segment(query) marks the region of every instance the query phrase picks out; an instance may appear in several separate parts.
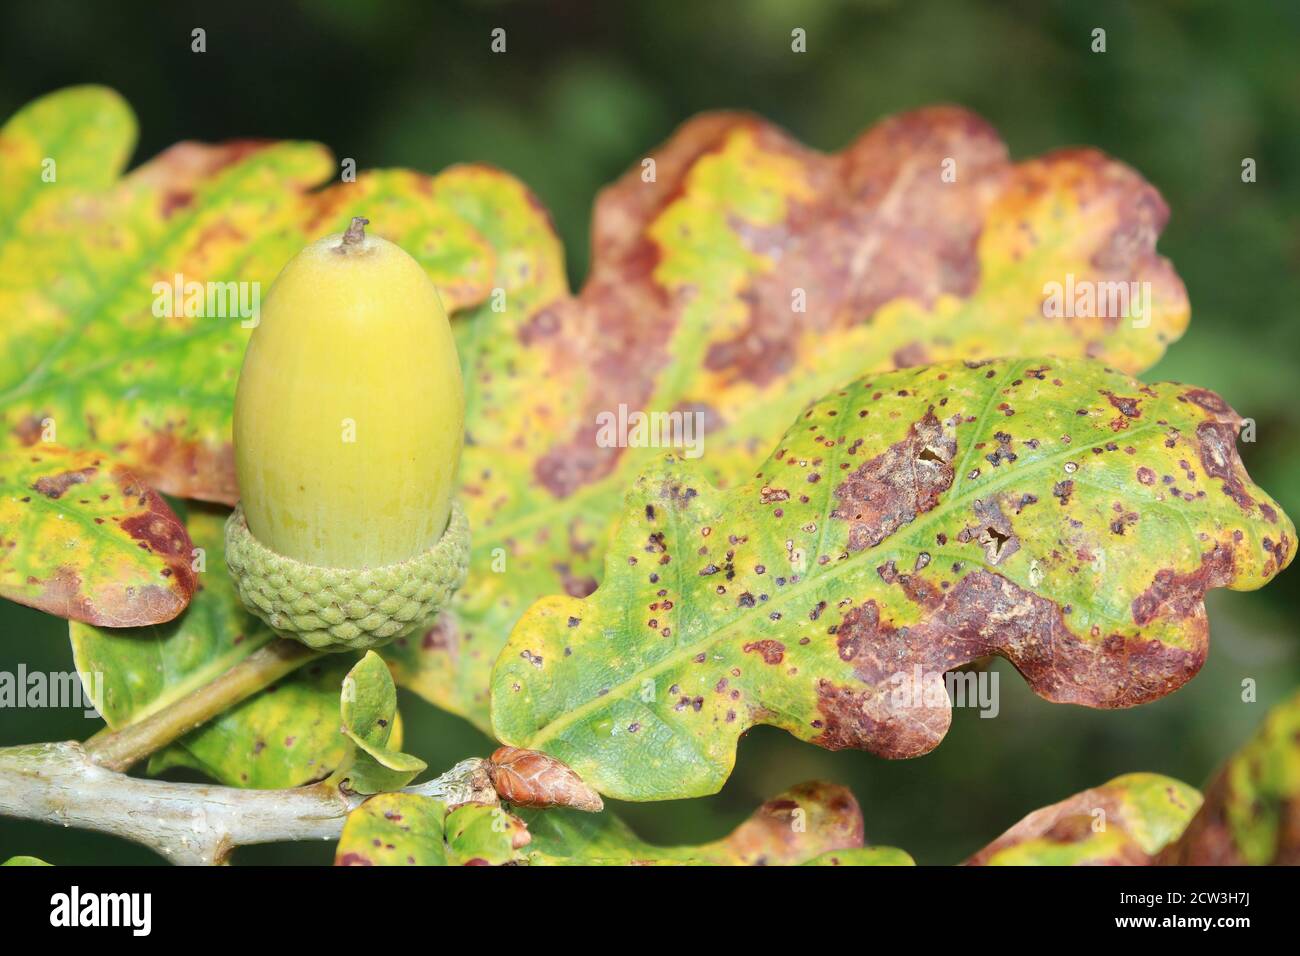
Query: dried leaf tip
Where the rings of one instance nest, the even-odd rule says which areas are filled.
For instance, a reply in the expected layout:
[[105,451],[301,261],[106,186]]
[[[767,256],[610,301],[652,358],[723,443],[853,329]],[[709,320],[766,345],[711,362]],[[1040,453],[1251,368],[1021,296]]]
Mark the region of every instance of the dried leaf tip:
[[347,251],[346,247],[361,244],[365,239],[365,227],[370,221],[363,217],[353,217],[349,226],[343,235],[339,251]]

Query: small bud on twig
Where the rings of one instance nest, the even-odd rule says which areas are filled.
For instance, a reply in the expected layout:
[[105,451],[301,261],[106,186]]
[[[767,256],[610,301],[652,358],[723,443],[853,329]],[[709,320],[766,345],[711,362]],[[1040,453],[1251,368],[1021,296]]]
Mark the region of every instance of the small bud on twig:
[[494,751],[488,762],[488,773],[501,799],[517,806],[529,808],[569,807],[589,812],[597,812],[603,809],[603,802],[600,796],[583,782],[578,774],[561,761],[540,752],[505,746]]

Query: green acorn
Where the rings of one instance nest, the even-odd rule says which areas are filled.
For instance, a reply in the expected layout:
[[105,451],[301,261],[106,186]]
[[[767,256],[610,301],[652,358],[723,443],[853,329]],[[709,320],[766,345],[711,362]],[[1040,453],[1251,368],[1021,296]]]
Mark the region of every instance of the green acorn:
[[455,344],[437,293],[422,267],[396,244],[365,234],[366,219],[355,218],[346,233],[329,236],[308,246],[286,265],[272,287],[246,353],[238,385],[234,419],[235,456],[242,501],[227,523],[227,561],[243,602],[275,630],[322,651],[380,646],[420,625],[440,609],[464,580],[470,537],[464,512],[451,499],[463,437],[464,393]]

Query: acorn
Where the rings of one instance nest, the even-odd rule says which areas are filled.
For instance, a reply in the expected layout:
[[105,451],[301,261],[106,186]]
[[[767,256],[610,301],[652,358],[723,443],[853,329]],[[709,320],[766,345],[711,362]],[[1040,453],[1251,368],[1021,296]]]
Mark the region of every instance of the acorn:
[[453,335],[435,289],[422,267],[397,245],[364,232],[369,220],[357,217],[346,232],[325,237],[300,251],[275,279],[250,340],[238,382],[234,415],[234,446],[241,501],[226,524],[227,563],[243,603],[276,631],[322,651],[377,647],[415,629],[441,609],[465,580],[470,536],[464,512],[451,497],[463,441],[464,391]]

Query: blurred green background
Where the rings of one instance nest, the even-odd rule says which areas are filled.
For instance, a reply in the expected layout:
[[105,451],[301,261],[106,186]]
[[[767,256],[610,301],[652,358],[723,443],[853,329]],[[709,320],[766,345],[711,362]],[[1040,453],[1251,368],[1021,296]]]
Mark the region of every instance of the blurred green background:
[[[841,0],[722,2],[311,2],[268,4],[92,4],[45,0],[7,8],[0,38],[0,115],[58,86],[94,81],[116,87],[132,104],[142,125],[136,163],[178,140],[252,137],[317,139],[363,167],[404,166],[432,172],[460,160],[487,161],[528,182],[554,214],[576,286],[586,272],[588,216],[594,194],[696,111],[724,107],[757,110],[818,149],[836,150],[883,115],[931,103],[954,102],[981,113],[999,129],[1017,159],[1071,144],[1091,144],[1132,165],[1159,187],[1173,212],[1160,246],[1189,286],[1191,330],[1147,378],[1187,380],[1215,389],[1258,425],[1258,441],[1241,447],[1251,475],[1294,515],[1300,514],[1300,347],[1300,60],[1300,5],[1284,3],[856,2]],[[1159,771],[1199,785],[1274,704],[1300,683],[1300,641],[1294,568],[1260,594],[1212,594],[1212,653],[1200,676],[1175,695],[1134,711],[1100,712],[1042,702],[1001,662],[1001,719],[959,709],[945,743],[924,759],[890,762],[857,752],[826,753],[765,727],[745,738],[733,780],[714,798],[618,808],[649,840],[686,843],[721,836],[764,799],[801,780],[820,777],[850,785],[863,806],[870,841],[903,847],[924,863],[955,863],[1033,809],[1132,770]],[[56,863],[149,863],[158,858],[134,845],[77,831],[0,819],[0,858],[30,852]],[[63,622],[7,603],[0,610],[0,669],[70,670],[71,658]],[[406,694],[407,747],[438,769],[491,744],[463,723]],[[87,736],[97,728],[74,711],[0,711],[0,744]],[[331,844],[242,849],[236,862],[328,862]],[[489,32],[508,29],[508,55],[488,53]],[[207,29],[208,53],[190,54],[190,30]],[[790,53],[790,29],[807,30],[808,53]],[[1089,52],[1093,27],[1107,29],[1107,53]],[[1259,703],[1242,703],[1241,680],[1257,680]],[[1258,182],[1240,182],[1244,157],[1258,161]]]

